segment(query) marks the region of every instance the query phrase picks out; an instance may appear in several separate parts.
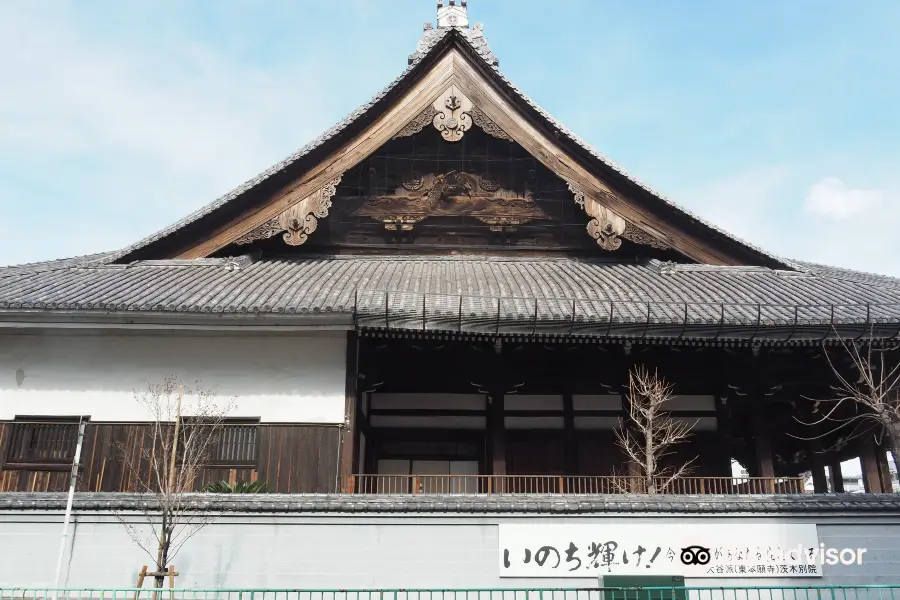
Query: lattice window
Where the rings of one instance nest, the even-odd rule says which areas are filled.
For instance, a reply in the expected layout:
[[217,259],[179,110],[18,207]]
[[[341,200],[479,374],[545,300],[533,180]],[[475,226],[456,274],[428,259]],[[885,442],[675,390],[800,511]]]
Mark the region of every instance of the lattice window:
[[[235,418],[223,419],[221,424],[216,426],[216,430],[210,445],[206,462],[206,467],[255,467],[257,463],[258,451],[258,437],[259,419]],[[193,427],[207,427],[207,425],[194,422],[189,418],[184,418],[183,422],[185,434]]]
[[63,470],[71,467],[77,446],[79,417],[16,417],[15,421],[9,425],[9,439],[7,443],[4,468],[11,469],[20,468],[40,470]]

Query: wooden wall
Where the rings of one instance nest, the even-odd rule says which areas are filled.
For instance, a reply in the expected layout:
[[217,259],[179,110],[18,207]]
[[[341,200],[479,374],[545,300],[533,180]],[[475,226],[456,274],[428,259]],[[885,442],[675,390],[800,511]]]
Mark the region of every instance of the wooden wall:
[[[292,493],[326,493],[335,491],[340,435],[338,427],[306,425],[264,425],[259,425],[258,438],[259,450],[257,468],[227,469],[207,469],[197,485],[198,489],[213,481],[225,480],[232,483],[240,481],[265,481],[275,492]],[[125,492],[144,491],[140,481],[148,482],[151,475],[145,464],[138,474],[124,469],[120,447],[131,456],[139,456],[141,444],[149,439],[147,426],[142,424],[89,424],[86,428],[77,490],[84,492]],[[0,462],[0,492],[20,491],[24,492],[67,491],[70,472],[69,468],[55,471],[4,470]],[[0,422],[0,460],[5,459],[6,443],[11,427],[9,422]]]

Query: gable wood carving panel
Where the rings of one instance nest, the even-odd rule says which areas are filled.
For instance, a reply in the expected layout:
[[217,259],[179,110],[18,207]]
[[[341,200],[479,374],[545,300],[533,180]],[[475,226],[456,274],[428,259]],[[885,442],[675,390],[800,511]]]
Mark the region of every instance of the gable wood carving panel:
[[579,204],[591,218],[586,228],[588,233],[603,250],[613,251],[622,246],[620,236],[625,232],[627,224],[623,218],[589,195],[587,195],[575,185],[569,182],[568,186],[575,196],[575,202]]
[[433,124],[445,140],[451,142],[457,142],[461,140],[465,132],[471,128],[472,120],[470,113],[473,107],[472,102],[454,86],[451,86],[443,95],[434,102],[433,106],[435,113],[433,120]]
[[[499,131],[503,132],[555,173],[591,198],[603,198],[603,206],[607,211],[596,210],[589,231],[600,244],[615,245],[616,236],[625,234],[628,224],[659,234],[658,243],[667,245],[698,261],[710,264],[740,264],[734,260],[708,247],[700,241],[632,205],[612,192],[605,184],[583,168],[520,115],[481,75],[456,49],[452,49],[397,102],[362,133],[283,190],[267,205],[247,212],[182,253],[177,258],[187,259],[205,257],[272,220],[360,162],[415,121],[417,128],[428,109],[437,110],[437,104],[442,99],[455,119],[455,111],[463,108],[463,100],[457,99],[461,106],[451,110],[446,105],[448,90],[455,89],[471,103],[470,111],[477,105],[480,113]],[[434,113],[432,124],[437,124],[439,113]],[[446,112],[443,123],[448,126]],[[634,227],[630,229],[631,235],[635,237]]]
[[435,110],[433,106],[429,106],[420,113],[403,127],[392,139],[412,136],[421,132],[427,126],[432,125],[437,111]]
[[283,232],[283,239],[286,244],[294,246],[303,244],[318,227],[318,219],[327,217],[337,187],[342,177],[338,176],[321,189],[306,197],[299,203],[287,209],[277,217],[268,221],[247,234],[235,240],[235,244],[246,244],[258,240],[268,238]]
[[[496,138],[512,142],[512,138],[498,126],[478,107],[473,105],[468,114],[471,118],[473,124],[489,135]],[[393,139],[411,136],[420,133],[423,129],[429,125],[433,125],[435,118],[438,112],[433,105],[424,110],[395,135]]]

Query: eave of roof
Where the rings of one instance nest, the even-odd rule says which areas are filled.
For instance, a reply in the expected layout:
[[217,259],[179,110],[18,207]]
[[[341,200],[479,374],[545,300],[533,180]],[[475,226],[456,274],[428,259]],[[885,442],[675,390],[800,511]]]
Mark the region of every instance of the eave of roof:
[[[60,318],[125,323],[182,322],[190,315],[200,324],[267,326],[319,319],[321,324],[416,331],[604,337],[653,338],[699,338],[725,340],[801,341],[821,339],[829,334],[831,324],[842,326],[853,337],[864,334],[867,326],[876,324],[875,338],[895,338],[900,332],[900,280],[862,282],[829,273],[781,272],[764,267],[727,267],[674,264],[652,260],[639,264],[568,258],[523,258],[480,256],[343,256],[256,260],[252,257],[143,261],[126,265],[98,264],[93,257],[83,263],[60,261],[37,266],[0,269],[0,320],[25,324]],[[237,318],[249,319],[252,323],[238,323]]]

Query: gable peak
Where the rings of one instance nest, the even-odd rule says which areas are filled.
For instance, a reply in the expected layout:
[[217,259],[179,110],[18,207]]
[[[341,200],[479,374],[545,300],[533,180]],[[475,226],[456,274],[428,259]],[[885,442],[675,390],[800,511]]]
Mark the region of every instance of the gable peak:
[[444,0],[437,0],[437,24],[438,28],[447,27],[468,27],[469,23],[467,11],[467,0],[447,0],[446,6]]
[[467,0],[437,0],[437,29],[433,22],[425,22],[424,27],[424,32],[418,43],[416,50],[408,57],[408,64],[412,64],[426,55],[433,46],[448,33],[454,31],[463,36],[485,62],[493,67],[499,67],[499,61],[491,51],[485,38],[483,24],[479,23],[469,24]]

